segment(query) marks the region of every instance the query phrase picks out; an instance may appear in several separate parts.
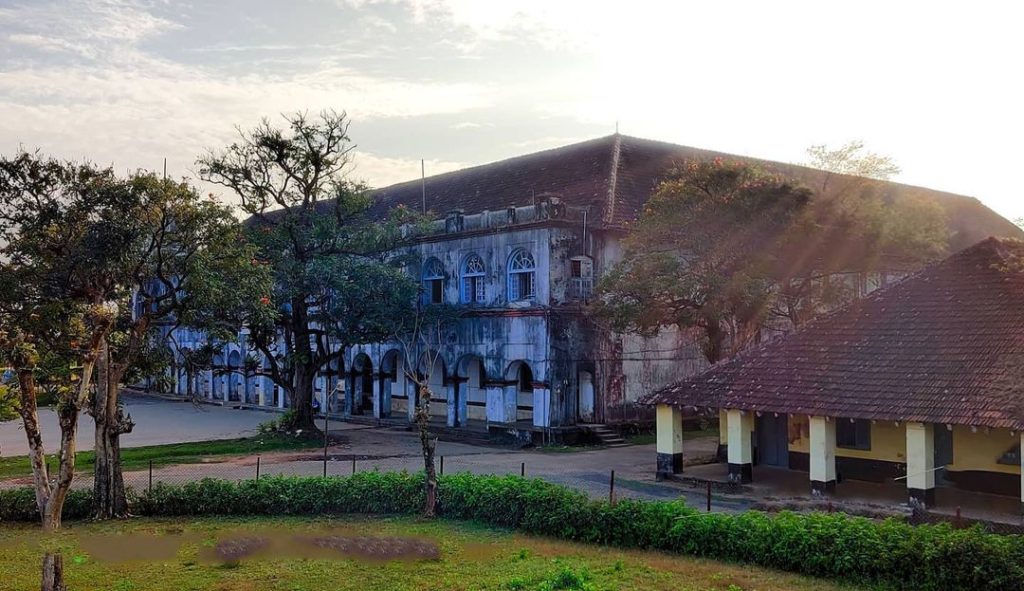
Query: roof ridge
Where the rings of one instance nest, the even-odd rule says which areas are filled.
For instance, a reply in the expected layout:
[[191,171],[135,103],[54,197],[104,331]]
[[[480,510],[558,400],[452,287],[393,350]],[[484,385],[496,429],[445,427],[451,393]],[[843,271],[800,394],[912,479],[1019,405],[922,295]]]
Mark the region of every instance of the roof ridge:
[[617,139],[615,134],[585,139],[568,144],[561,145],[523,154],[519,154],[435,174],[421,178],[416,178],[369,189],[369,193],[378,193],[410,184],[419,183],[423,180],[437,179],[470,171],[509,162],[536,158],[558,152],[565,152],[586,145],[595,144],[612,139]]
[[621,137],[617,132],[614,136],[611,158],[611,164],[609,176],[608,202],[604,217],[606,223],[611,223],[614,219],[614,214],[617,197],[617,188],[618,172],[621,161]]

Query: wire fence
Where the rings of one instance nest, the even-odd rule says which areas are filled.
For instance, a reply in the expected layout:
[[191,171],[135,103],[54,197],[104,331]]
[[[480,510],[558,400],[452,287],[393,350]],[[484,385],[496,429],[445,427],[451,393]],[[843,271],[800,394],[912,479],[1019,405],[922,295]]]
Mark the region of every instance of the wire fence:
[[[285,462],[278,457],[266,458],[259,455],[237,457],[209,456],[196,463],[164,465],[152,462],[142,467],[132,466],[123,472],[125,486],[138,493],[144,493],[161,484],[179,486],[209,478],[236,481],[255,480],[276,476],[302,476],[341,477],[363,472],[423,472],[424,462],[420,455],[380,457],[348,453],[335,453],[328,449],[326,453],[317,449],[292,455]],[[440,455],[435,457],[435,468],[440,475],[462,473],[485,475],[535,477],[580,491],[595,500],[604,499],[613,502],[624,499],[669,500],[684,498],[689,505],[706,511],[723,512],[741,512],[755,506],[751,500],[739,501],[733,495],[724,495],[709,482],[686,489],[616,476],[615,470],[604,471],[563,469],[556,472],[547,469],[531,472],[529,460],[517,454],[480,454]],[[948,523],[957,529],[978,526],[992,533],[1024,535],[1024,523],[969,518],[957,512],[953,515],[928,511],[915,511],[905,519],[912,525]],[[0,479],[0,489],[31,486],[33,482],[31,473],[23,476]],[[72,487],[78,489],[93,488],[92,471],[84,470],[75,474]],[[50,460],[50,469],[56,469],[55,460]]]
[[[367,471],[416,473],[424,471],[424,460],[418,455],[376,457],[359,454],[312,451],[291,455],[287,461],[255,455],[239,457],[210,456],[196,463],[164,465],[158,462],[126,468],[123,473],[125,486],[139,494],[161,484],[178,486],[208,478],[237,481],[254,480],[275,476],[346,476]],[[705,505],[700,491],[691,492],[614,476],[616,471],[568,470],[531,472],[530,462],[515,454],[485,454],[435,455],[435,468],[440,475],[462,473],[485,475],[536,477],[583,492],[591,498],[617,500],[626,498],[656,500],[676,499],[689,495],[689,501],[700,506]],[[92,471],[83,470],[75,474],[72,488],[87,489],[93,487]],[[32,486],[32,475],[0,480],[0,489]]]

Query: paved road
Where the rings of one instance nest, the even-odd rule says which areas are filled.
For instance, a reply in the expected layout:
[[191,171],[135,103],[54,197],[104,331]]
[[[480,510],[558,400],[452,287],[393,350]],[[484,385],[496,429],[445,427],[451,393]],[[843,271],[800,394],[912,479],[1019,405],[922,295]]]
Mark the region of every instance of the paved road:
[[[608,498],[611,469],[616,471],[616,497],[623,498],[672,499],[682,497],[695,506],[704,506],[704,492],[676,484],[654,482],[655,452],[653,445],[561,452],[511,449],[440,440],[436,455],[444,457],[446,473],[466,471],[481,474],[519,474],[525,465],[526,474],[581,490],[595,498]],[[136,422],[136,430],[122,439],[125,447],[238,437],[254,434],[258,424],[275,416],[265,412],[201,405],[136,395],[125,396],[126,407]],[[418,435],[408,430],[332,422],[329,428],[340,441],[329,449],[329,474],[350,474],[356,460],[355,470],[397,470],[420,471],[422,467]],[[208,463],[168,466],[154,470],[153,481],[177,484],[206,477],[242,480],[256,477],[256,457],[217,458]],[[260,474],[318,475],[323,473],[322,451],[266,454],[261,459]],[[23,454],[28,450],[20,422],[0,423],[0,447],[5,455]],[[51,411],[41,411],[47,451],[53,451],[59,435],[56,418]],[[712,439],[684,441],[684,455],[691,457],[713,453],[717,442]],[[715,495],[717,510],[740,510],[749,505],[747,501]],[[92,448],[92,420],[86,417],[80,430],[79,449]],[[148,486],[149,472],[126,473],[126,483],[138,489]],[[74,487],[91,487],[90,474],[84,473],[76,477]],[[1,483],[0,487],[26,484],[18,480]]]
[[[270,413],[248,410],[237,410],[213,405],[194,405],[188,402],[174,401],[139,395],[124,395],[125,407],[137,425],[134,431],[122,437],[122,447],[131,447],[241,437],[255,433],[259,424],[276,416]],[[27,454],[28,447],[20,418],[13,421],[0,423],[0,454],[6,456]],[[50,409],[40,409],[40,419],[43,429],[43,442],[48,453],[56,453],[60,438],[59,424],[55,413]],[[93,448],[94,423],[89,415],[83,415],[79,428],[78,450],[88,450]]]

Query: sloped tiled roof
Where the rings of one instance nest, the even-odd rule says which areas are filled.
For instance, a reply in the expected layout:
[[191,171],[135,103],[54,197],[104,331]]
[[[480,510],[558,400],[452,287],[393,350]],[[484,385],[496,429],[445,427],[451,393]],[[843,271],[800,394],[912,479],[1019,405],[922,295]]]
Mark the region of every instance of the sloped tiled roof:
[[788,335],[742,353],[698,375],[651,394],[644,402],[825,416],[957,424],[1024,430],[1024,241],[990,238],[923,270],[894,285],[817,320]]
[[[768,168],[800,180],[813,187],[820,185],[826,173],[806,167],[742,157],[679,145],[617,134],[425,178],[427,209],[441,215],[458,208],[469,214],[532,204],[537,196],[554,193],[570,206],[592,206],[593,220],[609,225],[621,225],[636,218],[643,204],[675,164],[694,159],[732,158],[760,163]],[[896,198],[913,193],[929,196],[945,210],[952,230],[951,249],[958,250],[989,236],[1024,237],[1019,229],[974,198],[895,183],[882,183]],[[374,190],[375,205],[372,214],[380,216],[399,204],[417,210],[421,208],[423,184],[418,179]]]

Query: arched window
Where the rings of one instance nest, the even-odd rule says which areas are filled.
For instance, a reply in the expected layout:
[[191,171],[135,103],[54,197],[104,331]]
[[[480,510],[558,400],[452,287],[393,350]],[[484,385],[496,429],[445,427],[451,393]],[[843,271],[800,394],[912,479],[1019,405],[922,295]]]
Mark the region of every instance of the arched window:
[[475,254],[471,254],[465,260],[462,267],[461,296],[462,303],[484,303],[485,299],[485,266],[481,257]]
[[423,284],[423,294],[424,302],[430,304],[439,304],[443,302],[444,280],[444,269],[442,263],[436,258],[430,258],[424,263],[422,280]]
[[508,270],[508,296],[510,301],[530,300],[536,296],[536,267],[534,257],[524,249],[517,249],[509,259]]

